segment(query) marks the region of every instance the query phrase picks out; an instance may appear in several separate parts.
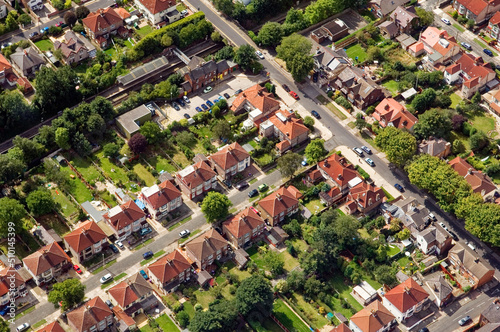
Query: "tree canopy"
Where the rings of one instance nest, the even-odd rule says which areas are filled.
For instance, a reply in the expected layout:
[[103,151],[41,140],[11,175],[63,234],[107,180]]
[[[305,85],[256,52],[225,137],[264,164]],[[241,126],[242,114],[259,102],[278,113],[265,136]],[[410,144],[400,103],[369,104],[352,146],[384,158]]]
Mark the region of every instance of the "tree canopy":
[[253,62],[257,61],[258,59],[257,55],[255,53],[255,49],[250,45],[246,44],[241,46],[236,50],[234,57],[234,60],[242,69],[247,70],[251,69]]
[[22,219],[26,215],[26,211],[24,207],[20,202],[15,199],[4,197],[0,199],[0,237],[5,238],[11,231],[8,227],[13,227],[18,235],[22,231],[23,225]]
[[313,68],[314,64],[310,51],[312,47],[312,43],[304,36],[295,33],[287,37],[283,38],[281,44],[276,48],[277,52],[277,56],[286,62],[287,70],[290,71],[295,80],[302,81]]
[[274,301],[272,288],[269,282],[265,278],[260,275],[254,275],[244,280],[243,280],[237,290],[235,299],[238,310],[243,316],[247,316],[251,313],[259,314],[266,317],[271,314],[273,307],[273,301]]
[[320,139],[316,139],[311,141],[308,145],[305,150],[305,155],[307,159],[308,163],[312,164],[312,163],[320,161],[327,153],[326,149],[324,147],[324,140]]
[[277,161],[277,166],[281,173],[283,178],[287,178],[292,177],[299,168],[301,164],[302,158],[299,154],[291,152],[290,152],[281,156]]
[[431,109],[422,114],[419,115],[419,121],[415,124],[414,128],[414,132],[418,139],[426,139],[430,136],[433,136],[443,138],[447,138],[451,132],[452,126],[451,120],[448,114],[444,111],[439,110],[435,109]]
[[226,195],[214,191],[210,191],[207,195],[203,200],[201,207],[201,209],[205,216],[208,222],[212,223],[224,219],[228,215],[229,211],[229,207],[232,206],[232,203]]
[[153,144],[159,142],[162,137],[162,133],[161,130],[157,124],[151,121],[146,121],[140,128],[140,132],[147,140],[149,144]]
[[32,192],[27,196],[26,201],[28,207],[32,214],[36,216],[43,215],[51,212],[56,208],[56,204],[50,192],[50,191],[43,189],[39,189]]
[[147,147],[148,143],[147,139],[140,133],[136,133],[136,134],[132,136],[128,142],[128,145],[131,151],[135,154],[139,154],[143,152],[144,152]]
[[61,282],[54,284],[48,296],[48,300],[55,305],[62,301],[62,310],[65,311],[70,308],[82,302],[85,296],[85,290],[86,286],[81,283],[78,279],[67,279]]
[[230,331],[234,330],[237,324],[238,312],[234,303],[226,300],[215,300],[215,302],[209,305],[209,309],[205,311],[197,311],[190,323],[189,327],[189,331],[196,332],[217,332]]
[[389,161],[398,166],[403,166],[416,154],[416,140],[414,136],[407,132],[389,125],[388,127],[381,129],[375,139],[375,144],[385,152]]
[[277,22],[266,22],[259,31],[257,39],[259,43],[260,43],[264,46],[270,46],[274,47],[278,45],[283,37],[283,32],[281,24]]

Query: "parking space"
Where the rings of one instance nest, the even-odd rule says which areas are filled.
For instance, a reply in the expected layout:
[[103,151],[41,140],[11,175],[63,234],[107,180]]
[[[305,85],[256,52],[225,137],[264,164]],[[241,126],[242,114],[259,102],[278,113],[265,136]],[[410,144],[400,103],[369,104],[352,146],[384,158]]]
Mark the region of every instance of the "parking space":
[[[209,99],[213,104],[217,98],[223,97],[226,92],[230,97],[228,100],[228,106],[232,103],[235,98],[235,92],[238,90],[244,90],[258,83],[262,80],[262,77],[249,77],[245,75],[238,75],[237,79],[233,78],[228,80],[213,87],[212,91],[205,93],[201,90],[195,94],[190,94],[188,95],[190,102],[185,104],[185,106],[180,105],[180,110],[175,110],[170,103],[163,106],[163,110],[167,118],[168,122],[177,121],[186,118],[185,114],[189,115],[189,117],[193,117],[198,111],[195,109],[198,107],[204,111],[210,108],[206,103]],[[206,109],[202,109],[202,105],[205,105]]]

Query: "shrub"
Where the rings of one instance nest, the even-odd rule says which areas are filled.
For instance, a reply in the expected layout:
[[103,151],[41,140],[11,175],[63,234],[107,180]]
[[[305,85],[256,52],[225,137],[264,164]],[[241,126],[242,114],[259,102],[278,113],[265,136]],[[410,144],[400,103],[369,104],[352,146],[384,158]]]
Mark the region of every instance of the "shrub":
[[335,101],[336,103],[343,107],[350,112],[353,110],[353,106],[352,105],[345,97],[341,96],[340,96],[335,99]]

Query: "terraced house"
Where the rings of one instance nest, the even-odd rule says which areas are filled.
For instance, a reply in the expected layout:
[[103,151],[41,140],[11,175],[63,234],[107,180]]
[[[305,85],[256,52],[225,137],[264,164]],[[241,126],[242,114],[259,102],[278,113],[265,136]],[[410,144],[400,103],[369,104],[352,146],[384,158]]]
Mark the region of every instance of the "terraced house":
[[168,180],[156,185],[156,184],[150,187],[144,187],[138,197],[141,202],[143,202],[153,219],[158,220],[165,218],[168,214],[182,205],[182,201],[181,192]]
[[120,240],[124,240],[134,232],[139,231],[142,227],[143,224],[146,224],[146,213],[138,207],[134,201],[129,201],[121,205],[115,207],[111,209],[103,216],[106,221],[113,229],[117,238]]
[[87,220],[79,225],[75,230],[65,236],[64,239],[65,246],[70,250],[72,254],[80,263],[89,259],[95,255],[101,253],[102,249],[108,244],[106,235],[97,224],[91,220]]

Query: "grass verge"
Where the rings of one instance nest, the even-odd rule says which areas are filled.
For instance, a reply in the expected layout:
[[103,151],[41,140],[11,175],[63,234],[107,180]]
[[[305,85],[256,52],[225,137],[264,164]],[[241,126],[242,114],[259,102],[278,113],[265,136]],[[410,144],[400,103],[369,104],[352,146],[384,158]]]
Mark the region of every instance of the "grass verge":
[[189,221],[192,219],[192,216],[189,216],[176,223],[168,228],[168,231],[172,231],[172,230]]
[[115,259],[112,260],[105,264],[105,265],[103,268],[102,266],[92,272],[93,275],[94,273],[94,275],[99,273],[100,272],[104,269],[109,267],[118,261]]
[[180,239],[178,241],[179,245],[180,244],[184,242],[195,235],[201,232],[201,231],[202,230],[198,229],[194,231],[188,236]]
[[134,250],[138,250],[147,245],[153,242],[153,239],[151,238],[147,240],[143,243],[134,248]]
[[151,258],[141,261],[141,266],[143,266],[150,262],[156,258],[163,255],[164,253],[165,255],[165,251],[163,250],[161,250],[159,251],[152,256]]

